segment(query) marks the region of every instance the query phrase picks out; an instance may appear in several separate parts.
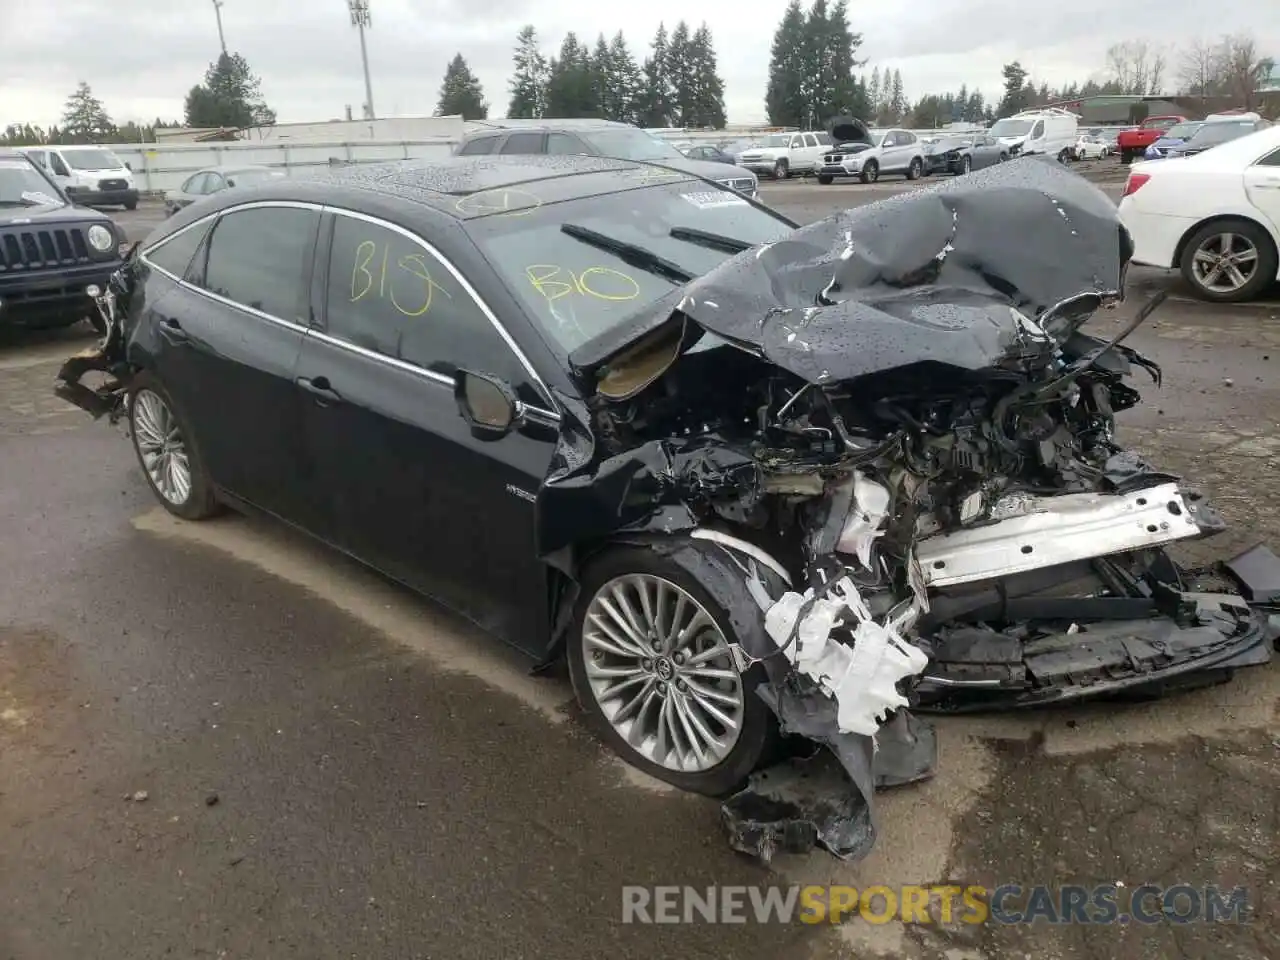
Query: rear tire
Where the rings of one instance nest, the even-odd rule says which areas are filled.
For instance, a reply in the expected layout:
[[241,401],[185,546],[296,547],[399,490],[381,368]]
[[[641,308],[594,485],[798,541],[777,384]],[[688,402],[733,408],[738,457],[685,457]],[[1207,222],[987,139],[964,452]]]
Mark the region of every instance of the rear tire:
[[138,201],[134,200],[129,201],[125,201],[124,208],[129,211],[135,211],[138,205]]
[[128,396],[127,410],[132,441],[138,461],[153,493],[167,511],[183,519],[195,521],[209,518],[219,512],[219,505],[214,493],[214,488],[187,419],[157,378],[144,371],[135,377]]
[[[688,791],[718,797],[737,791],[752,771],[771,755],[779,737],[774,715],[754,690],[765,678],[763,667],[756,663],[742,673],[730,657],[704,661],[702,668],[712,663],[722,670],[727,662],[736,680],[697,680],[697,684],[718,683],[717,692],[736,700],[740,692],[740,708],[712,700],[725,713],[740,713],[737,738],[718,762],[701,770],[680,770],[654,760],[660,741],[641,735],[662,725],[665,701],[687,704],[695,698],[676,693],[673,685],[689,666],[674,667],[676,650],[670,649],[647,660],[615,655],[598,644],[602,638],[617,646],[591,622],[595,641],[588,639],[588,615],[600,593],[618,610],[617,595],[606,592],[616,587],[631,597],[641,581],[656,590],[660,586],[692,601],[707,617],[715,627],[704,626],[690,637],[690,643],[709,642],[716,636],[731,644],[736,643],[729,614],[683,567],[662,554],[637,545],[612,547],[586,565],[580,579],[581,588],[567,642],[566,657],[574,690],[587,726],[625,762],[650,775]],[[627,719],[617,719],[622,706],[607,715],[599,700],[610,683],[624,683],[625,694],[607,700],[622,700],[667,676],[667,692]],[[656,600],[648,609],[673,620],[676,607]],[[636,678],[625,678],[618,671],[631,671],[631,663],[646,665]],[[633,601],[633,611],[643,627],[647,626],[642,603]],[[627,633],[622,638],[642,654],[646,651]],[[743,585],[742,604],[753,604]],[[659,670],[659,660],[666,660],[666,670]],[[704,712],[700,717],[709,728],[710,722]],[[626,724],[627,737],[617,728]],[[642,741],[635,747],[628,737]]]
[[[1183,249],[1179,264],[1182,275],[1199,297],[1209,302],[1236,303],[1256,299],[1273,283],[1277,274],[1277,250],[1269,234],[1257,224],[1243,219],[1226,219],[1204,225],[1189,238]],[[1251,262],[1252,269],[1243,285],[1230,290],[1206,287],[1196,271],[1197,254],[1207,247],[1204,255],[1212,257],[1222,254],[1217,238],[1224,233],[1239,239],[1232,246],[1242,248],[1251,245],[1253,257]]]

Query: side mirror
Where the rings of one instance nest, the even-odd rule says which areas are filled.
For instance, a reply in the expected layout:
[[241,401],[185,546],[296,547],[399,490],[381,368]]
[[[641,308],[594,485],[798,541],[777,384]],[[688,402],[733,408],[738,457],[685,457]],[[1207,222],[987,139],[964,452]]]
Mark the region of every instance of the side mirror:
[[482,374],[460,369],[455,374],[455,398],[460,414],[470,427],[473,437],[483,440],[496,440],[505,436],[518,426],[522,413],[522,406],[511,387],[501,380]]
[[126,161],[125,164],[126,169],[128,169],[131,173],[133,170],[131,163],[131,162]]
[[230,178],[226,179],[226,186],[229,188],[235,186],[235,180]]

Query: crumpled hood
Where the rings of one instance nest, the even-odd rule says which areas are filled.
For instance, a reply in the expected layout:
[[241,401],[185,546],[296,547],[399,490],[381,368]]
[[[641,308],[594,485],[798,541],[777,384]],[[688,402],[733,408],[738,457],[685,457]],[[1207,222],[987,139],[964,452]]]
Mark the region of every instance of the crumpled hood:
[[1027,322],[1055,303],[1087,291],[1111,295],[1123,289],[1123,273],[1133,247],[1113,202],[1094,185],[1049,159],[1028,158],[843,212],[798,230],[787,239],[737,255],[686,286],[680,310],[701,327],[761,355],[812,383],[836,382],[927,361],[975,371],[991,368],[1036,332]]

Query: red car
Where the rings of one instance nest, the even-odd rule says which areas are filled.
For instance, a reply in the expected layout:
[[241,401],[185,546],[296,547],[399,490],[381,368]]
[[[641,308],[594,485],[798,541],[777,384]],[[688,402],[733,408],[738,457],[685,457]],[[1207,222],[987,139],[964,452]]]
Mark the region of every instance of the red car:
[[1163,133],[1176,124],[1187,120],[1184,116],[1165,115],[1163,116],[1149,117],[1134,129],[1123,131],[1118,135],[1117,142],[1122,162],[1129,163],[1136,158],[1141,158],[1147,147],[1161,137]]

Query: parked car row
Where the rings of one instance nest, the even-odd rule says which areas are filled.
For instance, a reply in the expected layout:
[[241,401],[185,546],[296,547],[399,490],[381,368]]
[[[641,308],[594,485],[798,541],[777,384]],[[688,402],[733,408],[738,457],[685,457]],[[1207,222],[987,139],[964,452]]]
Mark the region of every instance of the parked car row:
[[[1218,302],[1238,302],[1259,298],[1280,276],[1280,126],[1268,126],[1233,138],[1204,150],[1184,153],[1182,158],[1140,161],[1132,165],[1120,205],[1121,219],[1134,238],[1136,263],[1178,270],[1201,299]],[[1188,145],[1213,124],[1208,122],[1189,138]]]

